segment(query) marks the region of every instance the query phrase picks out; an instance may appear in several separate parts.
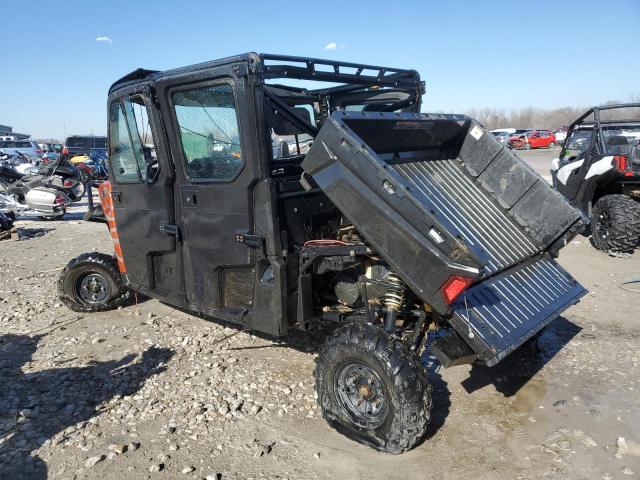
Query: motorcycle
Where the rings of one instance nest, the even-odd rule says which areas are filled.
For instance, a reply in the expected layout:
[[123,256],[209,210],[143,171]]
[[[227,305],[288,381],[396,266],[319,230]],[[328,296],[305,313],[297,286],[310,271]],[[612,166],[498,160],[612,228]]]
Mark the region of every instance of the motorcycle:
[[0,162],[6,163],[10,163],[19,173],[25,174],[36,173],[38,168],[35,164],[31,163],[31,158],[27,155],[23,153],[18,151],[12,156],[1,150],[0,151]]
[[105,161],[101,158],[92,156],[87,158],[82,162],[75,163],[75,167],[79,169],[82,183],[87,184],[87,182],[92,182],[92,184],[99,184],[107,180],[108,180],[108,173]]
[[79,201],[84,193],[84,187],[77,178],[65,178],[58,174],[56,165],[51,165],[51,171],[48,175],[40,174],[25,175],[16,170],[9,161],[0,162],[0,193],[11,196],[20,203],[34,210],[45,219],[59,219],[63,217],[71,203]]

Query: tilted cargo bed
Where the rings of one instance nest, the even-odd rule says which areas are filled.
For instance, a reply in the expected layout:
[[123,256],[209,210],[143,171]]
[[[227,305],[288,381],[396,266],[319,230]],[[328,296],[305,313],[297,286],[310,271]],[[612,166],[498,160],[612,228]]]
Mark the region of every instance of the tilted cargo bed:
[[[453,313],[452,324],[488,364],[494,364],[583,295],[585,290],[552,260],[548,253],[555,253],[584,227],[583,216],[527,165],[466,116],[437,114],[337,112],[325,121],[302,165],[304,169],[349,220],[417,295],[441,314]],[[453,306],[446,305],[440,289],[452,275],[471,277],[477,281]],[[512,292],[512,288],[536,297],[536,310]],[[492,335],[484,332],[502,322],[510,327]],[[469,327],[475,340],[469,342]]]

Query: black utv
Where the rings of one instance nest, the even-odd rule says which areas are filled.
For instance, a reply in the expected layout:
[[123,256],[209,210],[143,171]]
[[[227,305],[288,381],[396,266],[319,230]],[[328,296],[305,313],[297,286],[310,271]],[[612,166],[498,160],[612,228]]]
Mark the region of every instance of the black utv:
[[[122,305],[133,290],[192,312],[219,319],[274,336],[285,336],[297,330],[316,336],[319,322],[334,329],[320,351],[316,373],[318,399],[325,419],[339,431],[384,452],[400,453],[414,446],[424,436],[430,416],[431,390],[421,359],[426,347],[445,366],[475,362],[490,366],[499,362],[581,297],[586,291],[553,260],[559,250],[585,226],[582,214],[473,120],[463,115],[419,114],[424,86],[416,71],[305,58],[252,53],[165,72],[138,69],[112,85],[108,97],[110,182],[100,187],[102,206],[115,246],[115,257],[90,252],[71,261],[58,280],[62,300],[75,311],[98,311]],[[439,330],[438,340],[427,343],[427,330]]]
[[559,159],[554,160],[551,170],[554,186],[591,220],[591,233],[594,246],[600,250],[616,252],[630,252],[640,245],[640,153],[638,147],[640,136],[640,103],[593,107],[577,119],[569,128]]

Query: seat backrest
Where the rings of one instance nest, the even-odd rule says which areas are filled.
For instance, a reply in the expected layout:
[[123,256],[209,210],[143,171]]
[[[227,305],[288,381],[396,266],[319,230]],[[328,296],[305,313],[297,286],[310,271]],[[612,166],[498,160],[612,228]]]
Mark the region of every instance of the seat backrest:
[[627,137],[621,136],[612,136],[607,139],[607,153],[615,155],[619,154],[628,153],[629,149],[629,143]]

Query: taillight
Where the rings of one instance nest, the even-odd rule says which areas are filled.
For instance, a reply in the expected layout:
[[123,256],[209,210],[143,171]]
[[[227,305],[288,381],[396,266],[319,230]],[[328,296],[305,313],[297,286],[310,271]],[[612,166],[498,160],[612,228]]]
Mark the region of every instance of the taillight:
[[617,155],[613,157],[612,163],[615,169],[626,176],[634,176],[633,171],[629,168],[629,164],[627,155]]
[[65,180],[63,184],[66,187],[68,187],[72,186],[74,182],[71,180]]
[[458,276],[450,276],[447,280],[442,287],[441,290],[446,304],[449,305],[454,302],[457,297],[467,288],[472,284],[474,280],[473,278]]
[[58,205],[64,205],[65,203],[65,199],[61,195],[57,195],[54,203]]
[[613,157],[613,165],[616,170],[623,173],[627,171],[628,164],[626,155],[617,155]]

